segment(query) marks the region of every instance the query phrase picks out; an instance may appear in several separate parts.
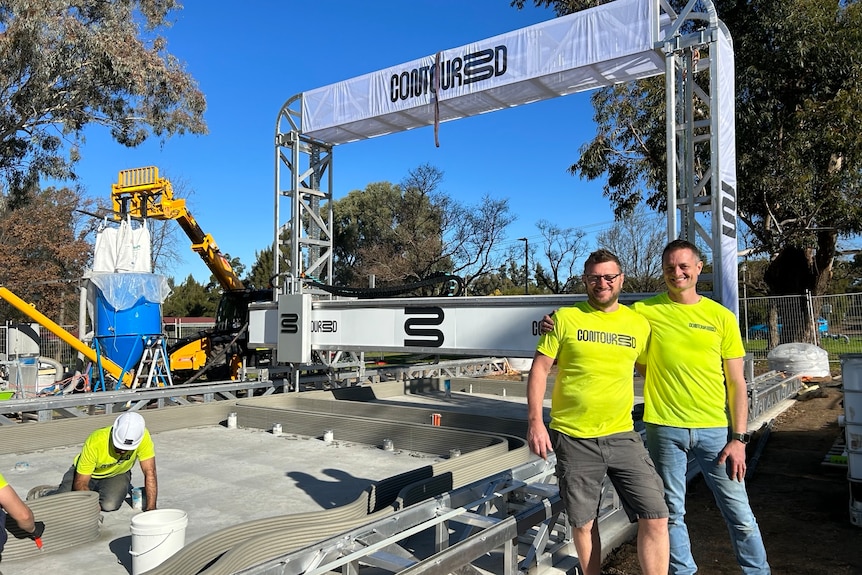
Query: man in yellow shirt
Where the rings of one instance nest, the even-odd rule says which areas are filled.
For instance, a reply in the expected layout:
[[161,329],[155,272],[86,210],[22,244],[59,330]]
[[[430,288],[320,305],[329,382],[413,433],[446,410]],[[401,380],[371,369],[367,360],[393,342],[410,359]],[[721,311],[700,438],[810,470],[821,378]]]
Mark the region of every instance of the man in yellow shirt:
[[131,470],[137,460],[144,476],[145,511],[156,509],[157,496],[158,492],[154,445],[149,432],[146,428],[144,419],[138,412],[124,412],[115,421],[113,425],[95,430],[86,439],[80,453],[56,490],[42,495],[72,491],[98,491],[102,511],[113,511],[119,508],[129,492],[131,483]]
[[736,316],[727,308],[697,293],[696,286],[703,264],[698,248],[686,240],[674,240],[665,247],[662,256],[663,277],[669,291],[633,304],[632,309],[646,317],[652,328],[652,338],[647,360],[644,393],[647,445],[665,485],[665,495],[670,512],[671,575],[692,575],[697,571],[685,522],[686,474],[690,458],[695,461],[714,496],[727,525],[737,560],[745,575],[767,575],[771,572],[759,527],[750,506],[745,486],[748,400],[743,364],[745,352]]
[[[669,510],[670,575],[692,575],[697,571],[685,522],[685,502],[689,459],[696,463],[715,498],[727,525],[737,561],[745,575],[767,575],[771,572],[760,530],[750,506],[745,486],[748,398],[743,366],[744,349],[736,317],[730,310],[696,292],[696,284],[703,266],[702,257],[697,247],[686,240],[674,240],[665,247],[662,256],[663,275],[668,291],[634,304],[631,308],[649,321],[652,331],[646,366],[644,394],[647,446],[664,483],[665,495]],[[540,324],[543,333],[553,329],[554,321],[546,315]]]
[[[597,519],[603,479],[608,474],[631,520],[638,520],[638,555],[644,575],[666,575],[668,570],[668,510],[664,500],[662,483],[645,449],[642,438],[634,429],[631,413],[634,399],[633,374],[635,363],[644,359],[651,330],[646,320],[618,302],[624,279],[618,258],[607,250],[597,250],[585,262],[583,278],[589,300],[558,310],[554,330],[540,337],[528,381],[528,423],[527,440],[532,451],[545,459],[551,450],[557,455],[556,472],[561,496],[565,504],[582,572],[586,575],[599,575],[601,565],[601,543]],[[552,396],[550,431],[544,426],[543,403],[549,371],[555,360],[559,366]]]

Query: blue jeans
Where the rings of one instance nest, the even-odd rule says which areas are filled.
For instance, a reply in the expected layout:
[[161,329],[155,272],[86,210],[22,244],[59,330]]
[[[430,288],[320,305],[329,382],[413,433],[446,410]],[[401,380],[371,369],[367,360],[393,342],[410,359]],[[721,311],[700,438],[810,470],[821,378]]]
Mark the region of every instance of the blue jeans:
[[665,486],[665,498],[669,509],[670,575],[692,575],[698,570],[692,555],[688,532],[684,520],[688,462],[690,457],[699,468],[718,505],[727,525],[737,560],[745,575],[768,575],[770,571],[760,531],[750,506],[744,483],[731,479],[724,464],[720,465],[716,463],[719,454],[728,442],[728,428],[679,428],[646,423],[647,447]]

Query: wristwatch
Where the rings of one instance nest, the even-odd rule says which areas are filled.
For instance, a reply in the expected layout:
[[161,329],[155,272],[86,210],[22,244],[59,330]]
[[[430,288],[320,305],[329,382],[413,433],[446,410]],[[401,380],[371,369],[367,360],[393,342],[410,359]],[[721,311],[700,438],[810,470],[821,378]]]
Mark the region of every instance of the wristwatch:
[[747,445],[750,441],[751,435],[748,433],[737,433],[735,432],[731,434],[731,439],[737,440]]

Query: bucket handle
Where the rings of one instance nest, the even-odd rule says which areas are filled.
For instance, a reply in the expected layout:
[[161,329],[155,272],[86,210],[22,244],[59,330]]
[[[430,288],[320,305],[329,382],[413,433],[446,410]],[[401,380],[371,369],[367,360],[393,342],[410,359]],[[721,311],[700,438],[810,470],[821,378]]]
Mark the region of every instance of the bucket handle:
[[165,535],[164,539],[157,544],[144,551],[137,552],[133,551],[130,546],[129,553],[132,557],[137,557],[143,555],[152,551],[167,541],[173,533],[177,532],[179,530],[172,530],[167,534]]

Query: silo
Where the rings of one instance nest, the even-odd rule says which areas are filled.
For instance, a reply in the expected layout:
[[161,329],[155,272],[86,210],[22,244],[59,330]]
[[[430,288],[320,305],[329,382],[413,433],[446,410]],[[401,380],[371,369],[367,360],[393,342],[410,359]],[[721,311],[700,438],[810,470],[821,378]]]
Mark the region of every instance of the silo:
[[170,291],[165,277],[157,274],[143,273],[104,273],[91,275],[90,280],[95,287],[93,294],[94,337],[100,353],[113,361],[126,371],[136,368],[143,354],[145,341],[151,336],[162,335],[162,320],[161,305]]

